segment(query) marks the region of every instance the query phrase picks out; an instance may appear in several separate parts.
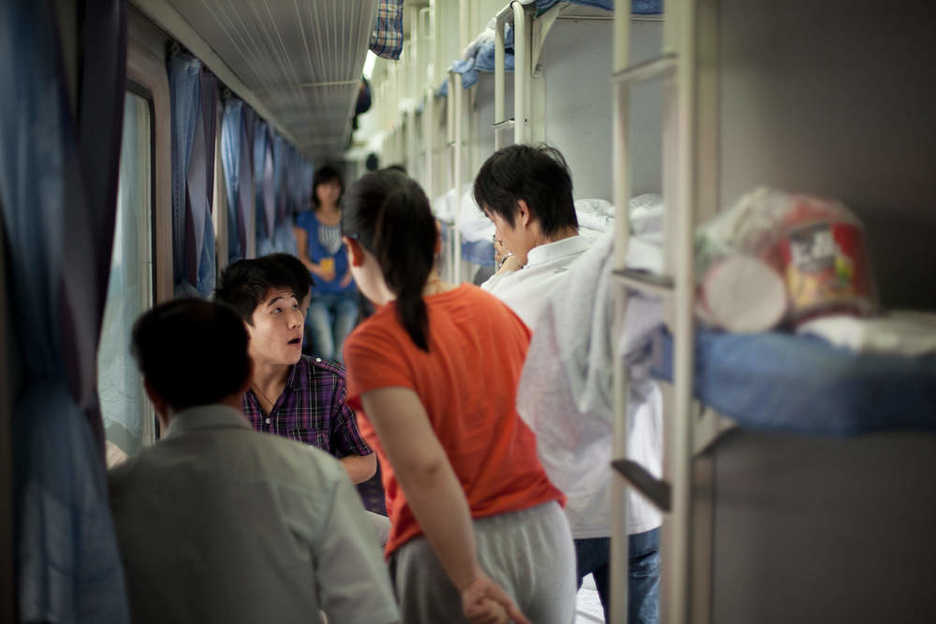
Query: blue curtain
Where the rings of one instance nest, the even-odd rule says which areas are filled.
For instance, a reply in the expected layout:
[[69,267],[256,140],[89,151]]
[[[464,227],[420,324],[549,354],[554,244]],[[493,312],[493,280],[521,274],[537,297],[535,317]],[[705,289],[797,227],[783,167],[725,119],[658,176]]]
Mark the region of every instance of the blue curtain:
[[262,256],[273,252],[273,236],[275,228],[275,198],[273,157],[270,132],[268,124],[255,114],[253,120],[254,133],[253,142],[253,164],[255,191],[256,221],[256,246],[257,256]]
[[218,94],[216,77],[209,72],[203,70],[201,76],[201,126],[204,145],[204,157],[193,161],[198,164],[189,174],[198,176],[203,182],[205,202],[201,213],[203,222],[200,226],[196,226],[196,232],[200,233],[196,241],[197,273],[197,290],[204,297],[210,297],[215,287],[216,265],[215,234],[211,214],[213,210],[213,199],[217,116]]
[[72,114],[66,89],[56,17],[47,2],[0,2],[0,83],[8,87],[0,91],[0,202],[9,244],[8,285],[14,331],[22,355],[23,385],[15,395],[13,416],[15,559],[19,616],[22,622],[129,622],[124,581],[107,500],[101,429],[96,390],[96,352],[106,295],[116,204],[116,190],[125,85],[126,16],[123,2],[114,0],[83,3],[81,85],[77,119]]
[[213,172],[215,102],[216,98],[216,79],[203,69],[199,60],[187,54],[175,54],[169,60],[169,77],[172,112],[172,179],[174,290],[177,295],[209,296],[214,288],[215,263],[214,254],[214,234],[211,219],[211,183]]
[[222,134],[221,144],[223,173],[225,180],[225,188],[227,195],[228,248],[229,252],[228,260],[232,262],[244,257],[245,243],[243,234],[244,230],[243,224],[239,217],[240,164],[241,156],[240,146],[242,134],[242,111],[243,105],[242,101],[232,99],[225,104],[221,130]]
[[196,133],[196,128],[200,105],[200,82],[201,62],[187,55],[175,55],[170,58],[168,67],[171,102],[172,168],[172,202],[173,280],[176,295],[189,295],[198,294],[194,287],[195,280],[186,271],[185,256],[194,256],[196,251],[185,248],[187,244],[194,245],[194,229],[188,217],[187,205],[187,175]]
[[228,231],[229,263],[247,257],[248,245],[248,226],[250,211],[254,209],[252,150],[252,125],[253,113],[242,101],[232,98],[226,102],[224,115],[222,121],[222,158],[228,202]]

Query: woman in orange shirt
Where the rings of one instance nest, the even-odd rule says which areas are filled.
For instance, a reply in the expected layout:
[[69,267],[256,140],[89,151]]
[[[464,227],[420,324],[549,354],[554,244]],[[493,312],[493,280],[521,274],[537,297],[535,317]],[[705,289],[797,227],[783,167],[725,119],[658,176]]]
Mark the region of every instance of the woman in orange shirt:
[[343,348],[348,371],[348,403],[357,411],[360,430],[381,459],[391,530],[386,551],[404,622],[525,622],[569,624],[574,618],[575,566],[571,535],[561,507],[564,495],[550,483],[537,458],[535,437],[515,409],[516,390],[530,338],[530,331],[506,305],[472,285],[455,286],[441,281],[433,268],[440,238],[426,197],[417,183],[398,171],[384,170],[364,176],[349,189],[342,219],[342,232],[350,253],[352,275],[361,290],[379,309],[350,335]]

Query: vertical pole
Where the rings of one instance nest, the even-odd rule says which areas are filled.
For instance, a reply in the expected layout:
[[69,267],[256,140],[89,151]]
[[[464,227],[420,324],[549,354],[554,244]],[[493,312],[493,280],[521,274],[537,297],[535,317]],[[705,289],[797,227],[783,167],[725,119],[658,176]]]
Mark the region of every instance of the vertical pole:
[[514,37],[515,67],[514,72],[515,144],[521,144],[529,142],[529,111],[528,98],[531,78],[530,55],[531,41],[530,36],[529,19],[524,5],[515,0],[512,4],[514,19]]
[[463,114],[464,92],[462,86],[462,74],[454,73],[454,79],[452,83],[454,91],[450,93],[450,100],[454,105],[454,167],[455,211],[453,240],[455,249],[454,260],[454,283],[461,283],[461,236],[460,232],[461,212],[461,201],[463,170]]
[[[623,82],[613,85],[614,105],[613,132],[613,157],[614,203],[617,208],[617,217],[615,225],[615,266],[625,267],[629,235],[630,168],[629,163],[629,86]],[[627,518],[628,512],[628,484],[621,474],[614,472],[612,476],[611,499],[612,518],[611,563],[611,622],[627,622],[628,597],[628,563],[629,559]],[[614,339],[614,366],[613,370],[615,414],[613,444],[613,458],[625,457],[627,452],[627,435],[629,428],[629,372],[619,351],[620,340]],[[615,5],[614,30],[613,68],[615,72],[627,67],[630,41],[630,0],[617,0]],[[617,289],[615,298],[614,337],[621,336],[627,308],[627,291],[623,287]]]
[[469,6],[470,0],[459,0],[459,45],[458,56],[461,56],[471,39],[470,28],[470,17]]
[[504,33],[505,21],[503,11],[496,16],[495,42],[494,100],[494,147],[495,151],[503,147],[503,139],[496,124],[505,121],[505,52]]
[[423,186],[427,193],[430,199],[434,199],[436,192],[434,182],[434,169],[433,165],[434,151],[434,137],[435,133],[434,120],[435,115],[434,106],[434,93],[431,85],[426,89],[425,96],[425,103],[423,115],[424,131],[424,148],[425,158]]
[[671,446],[673,461],[673,498],[671,580],[668,598],[674,624],[687,624],[690,604],[691,484],[692,424],[691,420],[694,332],[693,315],[694,303],[693,222],[696,182],[694,173],[695,109],[695,0],[680,0],[676,3],[679,14],[676,31],[679,59],[677,79],[678,155],[676,216],[677,220],[675,318],[675,416]]

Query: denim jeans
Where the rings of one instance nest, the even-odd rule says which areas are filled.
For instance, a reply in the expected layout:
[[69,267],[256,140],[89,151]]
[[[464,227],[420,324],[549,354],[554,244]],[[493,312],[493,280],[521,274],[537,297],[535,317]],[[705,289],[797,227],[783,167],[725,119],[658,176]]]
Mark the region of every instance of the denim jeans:
[[[660,562],[659,547],[659,528],[646,532],[630,535],[628,539],[629,560],[628,565],[628,624],[657,624],[659,619]],[[579,588],[586,574],[592,573],[594,577],[605,616],[605,621],[610,623],[610,538],[575,539],[577,574],[577,584]]]
[[309,350],[313,354],[328,360],[343,362],[342,345],[345,338],[354,327],[358,316],[358,303],[356,291],[346,294],[327,294],[313,295],[306,319],[306,327],[310,341]]

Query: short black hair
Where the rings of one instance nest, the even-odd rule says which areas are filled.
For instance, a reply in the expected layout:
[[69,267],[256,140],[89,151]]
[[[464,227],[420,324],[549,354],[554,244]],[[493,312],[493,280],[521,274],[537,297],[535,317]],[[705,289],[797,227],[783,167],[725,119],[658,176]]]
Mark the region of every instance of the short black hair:
[[251,375],[251,362],[248,353],[248,334],[238,314],[228,306],[199,299],[176,299],[157,306],[142,315],[135,323],[132,332],[131,352],[149,386],[164,399],[174,411],[215,403],[244,389]]
[[239,314],[244,322],[252,325],[252,315],[272,289],[287,289],[293,292],[299,303],[305,297],[311,284],[311,277],[303,265],[304,281],[293,262],[283,258],[288,254],[274,254],[255,259],[238,260],[227,267],[222,273],[214,294],[215,300],[230,306]]
[[524,200],[533,216],[539,221],[543,234],[547,236],[555,234],[567,227],[578,227],[573,198],[571,176],[564,157],[557,149],[547,146],[513,145],[499,150],[490,156],[481,167],[474,182],[473,192],[476,203],[483,211],[497,213],[512,227],[514,226],[518,200]]
[[317,207],[319,203],[316,190],[319,185],[328,183],[336,180],[341,188],[341,193],[339,196],[339,202],[344,192],[344,183],[340,172],[334,165],[326,164],[316,170],[313,180],[312,189],[312,199],[313,205]]
[[299,258],[294,255],[286,253],[273,253],[258,259],[264,262],[271,262],[278,265],[290,273],[294,280],[292,289],[296,296],[297,301],[301,302],[308,294],[310,289],[315,283],[309,270],[302,262]]

